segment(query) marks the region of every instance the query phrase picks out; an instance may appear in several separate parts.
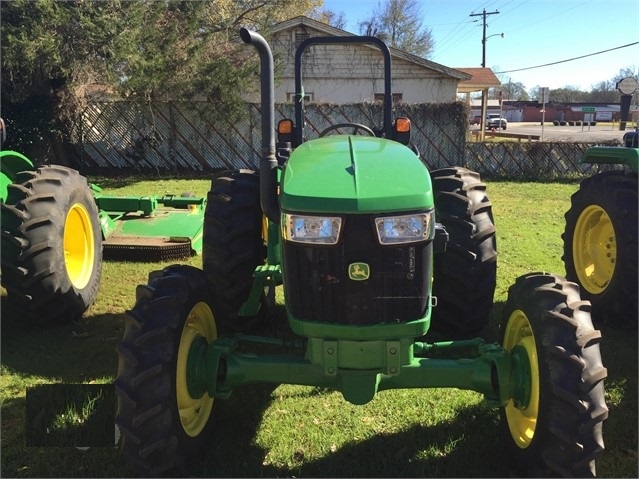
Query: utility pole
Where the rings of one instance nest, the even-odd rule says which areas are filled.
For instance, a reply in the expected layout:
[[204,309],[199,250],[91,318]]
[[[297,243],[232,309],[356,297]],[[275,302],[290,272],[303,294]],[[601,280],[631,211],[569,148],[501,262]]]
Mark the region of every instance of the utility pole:
[[482,65],[481,63],[482,68],[485,68],[486,58],[485,52],[486,36],[486,28],[487,26],[486,19],[488,15],[501,13],[497,10],[493,12],[488,12],[484,9],[481,13],[470,14],[471,17],[476,16],[482,16],[482,25],[483,29],[482,42]]
[[[487,12],[483,9],[482,13],[478,13],[470,14],[471,17],[476,16],[482,16],[483,33],[482,36],[482,68],[485,68],[486,58],[485,54],[486,36],[486,28],[487,26],[486,19],[488,15],[496,14],[500,13],[497,10],[493,12]],[[481,109],[480,132],[480,141],[483,141],[485,137],[485,123],[487,111],[487,89],[482,89],[482,105]]]

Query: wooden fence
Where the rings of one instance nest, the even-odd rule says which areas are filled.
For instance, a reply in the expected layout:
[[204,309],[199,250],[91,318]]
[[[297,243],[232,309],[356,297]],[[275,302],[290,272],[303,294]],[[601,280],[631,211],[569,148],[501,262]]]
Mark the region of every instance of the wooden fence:
[[[84,112],[79,133],[82,171],[94,173],[155,173],[189,175],[205,174],[224,168],[257,168],[261,149],[261,117],[259,105],[247,103],[245,113],[239,120],[231,122],[209,102],[167,102],[139,103],[119,101],[91,104]],[[422,160],[430,170],[450,166],[465,166],[478,172],[486,179],[556,179],[589,174],[593,167],[578,164],[579,157],[589,145],[584,143],[533,142],[471,143],[466,141],[467,131],[465,106],[460,103],[447,104],[397,105],[393,117],[406,116],[412,121],[412,142],[419,150]],[[335,123],[349,122],[380,126],[382,119],[381,105],[377,103],[346,105],[310,104],[305,107],[307,138],[315,137],[325,128]],[[276,124],[281,118],[294,118],[293,104],[277,104],[275,115]]]

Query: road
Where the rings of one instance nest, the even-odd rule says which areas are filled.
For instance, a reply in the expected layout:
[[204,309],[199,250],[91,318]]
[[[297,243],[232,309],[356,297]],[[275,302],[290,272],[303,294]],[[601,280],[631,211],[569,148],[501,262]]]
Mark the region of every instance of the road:
[[[555,126],[550,122],[545,122],[543,129],[543,137],[544,141],[558,141],[591,142],[615,140],[621,142],[624,134],[629,131],[634,131],[634,127],[627,123],[625,131],[619,131],[619,124],[616,122],[614,131],[610,123],[602,125],[590,126]],[[536,135],[542,136],[542,127],[540,123],[516,122],[509,122],[506,132]],[[472,125],[471,129],[475,130],[480,127]]]

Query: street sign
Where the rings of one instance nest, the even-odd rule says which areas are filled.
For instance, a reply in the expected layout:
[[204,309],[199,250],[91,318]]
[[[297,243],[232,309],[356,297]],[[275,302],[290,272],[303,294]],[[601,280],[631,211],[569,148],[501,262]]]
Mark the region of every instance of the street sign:
[[581,111],[584,112],[595,112],[595,107],[582,107]]
[[540,87],[539,90],[540,103],[544,104],[549,102],[549,87]]
[[632,95],[639,87],[639,82],[635,78],[631,77],[626,77],[619,81],[616,85],[617,89],[624,95]]

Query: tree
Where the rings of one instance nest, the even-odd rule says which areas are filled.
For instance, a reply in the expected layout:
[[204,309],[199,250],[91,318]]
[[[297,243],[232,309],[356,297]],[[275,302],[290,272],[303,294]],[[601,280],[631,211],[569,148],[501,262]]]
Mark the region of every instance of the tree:
[[423,26],[419,9],[419,4],[414,0],[387,0],[384,5],[378,4],[371,17],[359,24],[360,34],[376,36],[388,43],[390,46],[406,52],[426,58],[430,56],[434,47],[434,42],[430,29]]
[[503,92],[503,100],[520,101],[528,101],[530,98],[523,84],[519,82],[513,82],[509,77],[508,82],[502,82],[501,89]]
[[529,97],[530,98],[539,102],[541,102],[541,89],[542,87],[538,85],[535,86],[528,91]]
[[[582,91],[578,87],[567,85],[562,88],[555,89],[550,91],[551,101],[564,103],[577,102],[619,103],[620,99],[620,94],[616,87],[617,83],[622,79],[628,77],[633,77],[639,81],[639,71],[636,66],[631,66],[620,69],[614,77],[608,80],[602,80],[592,85],[590,91]],[[530,97],[534,99],[538,99],[540,86],[538,85],[530,89]],[[635,92],[633,96],[633,103],[636,104],[639,93]]]
[[619,101],[619,92],[615,89],[616,82],[612,80],[605,81],[605,80],[592,85],[591,90],[584,97],[585,101],[614,103]]
[[313,12],[312,17],[313,18],[336,28],[344,30],[346,25],[346,21],[344,12],[337,13],[330,10],[325,10],[324,9],[317,11]]
[[555,103],[572,103],[585,101],[586,93],[582,91],[576,86],[567,85],[562,88],[554,89],[550,89],[549,95],[550,99]]
[[53,0],[15,0],[0,2],[2,21],[2,103],[14,106],[19,111],[41,110],[38,128],[41,133],[51,131],[68,140],[72,122],[84,108],[85,92],[89,86],[96,85],[124,97],[144,99],[190,99],[195,95],[206,96],[228,115],[239,110],[241,90],[246,87],[257,67],[254,50],[242,47],[237,40],[240,26],[263,29],[273,24],[311,11],[320,5],[320,0],[221,0],[199,1],[169,0],[162,1],[90,0],[57,1]]
[[629,66],[619,70],[618,74],[613,77],[612,82],[616,83],[624,78],[628,77],[632,77],[639,80],[639,68],[636,66]]

